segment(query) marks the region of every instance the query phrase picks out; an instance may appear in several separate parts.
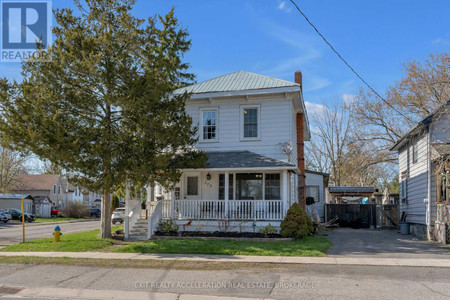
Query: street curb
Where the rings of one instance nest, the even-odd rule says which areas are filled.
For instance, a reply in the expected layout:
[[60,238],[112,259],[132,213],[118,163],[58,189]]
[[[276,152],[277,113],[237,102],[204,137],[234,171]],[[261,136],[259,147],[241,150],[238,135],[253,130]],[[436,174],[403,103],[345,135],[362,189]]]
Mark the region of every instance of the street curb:
[[256,298],[240,297],[220,296],[206,295],[184,294],[169,292],[166,293],[162,292],[133,291],[111,290],[79,289],[51,287],[27,287],[8,285],[8,287],[23,289],[16,294],[7,296],[10,298],[40,298],[63,299],[90,299],[95,300],[123,299],[146,300],[150,299],[157,300],[205,300],[209,299],[214,300],[224,300],[228,299],[241,300],[269,300],[269,298]]
[[[81,220],[71,220],[56,222],[58,221],[53,222],[49,222],[31,223],[25,223],[25,227],[36,226],[46,225],[57,224],[77,223],[88,222],[96,221],[100,221],[100,219],[83,219]],[[17,223],[15,222],[9,224],[15,224],[12,226],[22,226],[22,223],[20,222]]]
[[429,259],[415,258],[411,259],[403,258],[351,257],[340,256],[326,257],[305,257],[283,256],[255,256],[233,255],[187,255],[165,254],[120,253],[105,252],[0,252],[0,257],[23,257],[27,256],[32,257],[49,257],[53,258],[58,257],[94,259],[112,259],[135,260],[160,260],[201,262],[244,263],[258,263],[281,264],[312,264],[335,265],[358,266],[385,266],[408,267],[427,267],[450,268],[450,254],[448,259]]

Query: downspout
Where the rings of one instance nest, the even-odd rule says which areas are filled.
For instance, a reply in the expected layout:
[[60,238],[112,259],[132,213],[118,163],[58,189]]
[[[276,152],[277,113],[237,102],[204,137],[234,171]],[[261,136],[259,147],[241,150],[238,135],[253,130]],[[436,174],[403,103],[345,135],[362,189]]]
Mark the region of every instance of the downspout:
[[428,174],[427,181],[427,223],[427,234],[428,240],[432,240],[431,225],[431,172],[432,174],[431,165],[431,153],[430,148],[431,134],[430,127],[428,130],[427,151]]

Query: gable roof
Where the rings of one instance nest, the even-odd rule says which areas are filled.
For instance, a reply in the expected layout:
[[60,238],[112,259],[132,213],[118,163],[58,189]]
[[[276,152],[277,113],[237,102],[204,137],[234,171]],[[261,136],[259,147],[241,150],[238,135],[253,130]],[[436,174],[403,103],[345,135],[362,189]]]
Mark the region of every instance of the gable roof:
[[15,177],[14,188],[12,189],[16,191],[25,190],[49,190],[53,189],[53,185],[56,183],[60,175],[56,174],[42,174],[40,175],[19,175]]
[[178,89],[174,92],[178,94],[186,92],[197,94],[203,93],[226,92],[263,89],[287,87],[295,87],[300,88],[300,85],[296,83],[269,77],[244,71],[237,71],[232,73],[221,76],[208,80],[192,85]]
[[436,110],[416,124],[414,127],[409,130],[391,147],[391,151],[395,150],[399,150],[406,142],[409,138],[417,134],[420,130],[421,129],[426,127],[430,125],[434,120],[434,118],[437,114],[448,106],[450,106],[450,99],[449,99],[439,106]]

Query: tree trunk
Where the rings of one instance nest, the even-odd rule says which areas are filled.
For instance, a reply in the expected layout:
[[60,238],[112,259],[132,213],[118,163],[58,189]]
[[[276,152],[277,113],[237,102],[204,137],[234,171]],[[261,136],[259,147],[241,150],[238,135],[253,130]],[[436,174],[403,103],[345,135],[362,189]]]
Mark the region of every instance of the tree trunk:
[[102,238],[110,238],[112,237],[111,228],[111,202],[109,190],[107,192],[106,190],[102,192],[101,207],[101,216],[100,237]]

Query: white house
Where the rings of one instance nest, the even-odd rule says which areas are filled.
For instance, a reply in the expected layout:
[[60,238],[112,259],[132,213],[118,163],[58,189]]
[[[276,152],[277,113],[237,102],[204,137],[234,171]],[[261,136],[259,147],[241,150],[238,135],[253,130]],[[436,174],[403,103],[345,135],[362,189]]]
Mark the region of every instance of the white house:
[[317,212],[319,217],[322,222],[324,221],[325,190],[328,186],[329,174],[315,171],[311,170],[305,170],[306,179],[305,177],[306,191],[306,197],[313,197],[315,202],[312,206],[313,210]]
[[450,100],[430,115],[425,118],[410,130],[390,149],[398,151],[399,161],[400,207],[400,214],[406,214],[406,222],[411,224],[412,232],[419,236],[430,239],[434,236],[440,240],[448,234],[448,203],[450,196],[450,164],[448,160],[450,153]]
[[279,225],[290,205],[305,198],[305,181],[303,143],[311,137],[302,92],[301,72],[295,72],[296,82],[290,82],[242,71],[238,71],[177,90],[176,93],[191,92],[191,96],[186,103],[186,110],[193,120],[193,125],[197,126],[199,137],[196,147],[206,152],[209,165],[202,169],[185,169],[180,181],[172,191],[161,192],[157,186],[155,195],[160,199],[152,215],[154,226],[149,230],[148,235],[155,229],[157,219],[174,219],[179,225],[192,224],[184,230],[217,230],[226,223],[230,231],[253,231],[270,223],[275,226]]

